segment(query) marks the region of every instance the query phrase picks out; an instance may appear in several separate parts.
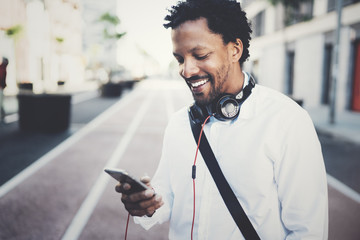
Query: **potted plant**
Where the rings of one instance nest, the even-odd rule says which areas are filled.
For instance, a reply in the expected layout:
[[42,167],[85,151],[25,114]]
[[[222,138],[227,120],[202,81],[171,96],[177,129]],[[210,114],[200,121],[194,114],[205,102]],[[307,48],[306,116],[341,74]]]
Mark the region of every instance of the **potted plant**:
[[[48,93],[44,92],[40,94],[34,93],[31,91],[20,91],[17,97],[18,98],[19,124],[20,129],[24,131],[51,133],[66,131],[70,127],[71,101],[71,94]],[[59,44],[63,44],[64,39],[56,36],[55,41]],[[23,83],[20,87],[25,88],[32,89],[32,85]]]

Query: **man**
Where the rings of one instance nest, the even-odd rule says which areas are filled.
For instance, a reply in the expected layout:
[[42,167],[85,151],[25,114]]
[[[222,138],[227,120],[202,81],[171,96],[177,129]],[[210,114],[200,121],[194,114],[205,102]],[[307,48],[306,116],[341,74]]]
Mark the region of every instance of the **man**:
[[5,113],[3,105],[3,98],[4,100],[3,90],[5,89],[6,85],[6,77],[7,73],[6,70],[8,63],[8,59],[4,57],[0,57],[0,121],[1,123],[4,121]]
[[[166,19],[168,23],[163,26],[172,28],[173,53],[179,64],[180,73],[192,92],[196,104],[205,116],[210,115],[210,120],[205,124],[204,131],[221,169],[254,228],[261,239],[327,239],[328,218],[326,175],[320,145],[310,117],[299,105],[280,93],[259,85],[252,86],[251,76],[242,70],[241,64],[250,56],[248,50],[251,31],[245,13],[241,9],[240,4],[231,0],[188,0],[173,7]],[[187,106],[172,116],[165,133],[162,157],[152,182],[147,179],[142,180],[154,189],[129,195],[122,194],[122,200],[129,213],[135,217],[135,221],[147,229],[155,224],[170,220],[169,239],[190,239],[190,231],[195,239],[245,239],[232,218],[201,155],[197,158],[196,187],[194,194],[191,173],[196,147],[189,120]],[[240,113],[236,113],[236,107],[230,105],[229,120],[216,116],[220,115],[215,106],[223,94],[231,94],[239,103]],[[122,193],[131,187],[128,184],[118,185],[115,190]],[[251,94],[245,97],[245,88],[250,88]],[[274,78],[278,76],[268,76]]]

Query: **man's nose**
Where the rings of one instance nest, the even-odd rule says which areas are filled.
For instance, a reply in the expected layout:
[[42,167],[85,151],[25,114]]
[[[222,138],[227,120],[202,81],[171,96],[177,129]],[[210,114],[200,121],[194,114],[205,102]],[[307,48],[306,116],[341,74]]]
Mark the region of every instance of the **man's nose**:
[[189,78],[193,76],[198,75],[199,71],[199,68],[194,61],[190,60],[187,60],[181,65],[180,70],[180,75],[184,78]]

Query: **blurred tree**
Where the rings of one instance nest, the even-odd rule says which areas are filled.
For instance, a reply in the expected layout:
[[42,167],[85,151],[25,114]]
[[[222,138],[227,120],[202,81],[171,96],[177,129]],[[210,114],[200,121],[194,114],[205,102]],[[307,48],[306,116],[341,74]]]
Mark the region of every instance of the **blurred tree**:
[[298,22],[307,21],[311,19],[312,17],[313,1],[315,0],[267,0],[273,5],[281,4],[284,6],[285,12],[284,24],[287,26],[298,23]]
[[279,3],[283,4],[285,6],[298,6],[300,3],[310,1],[308,0],[268,0],[271,4],[275,5]]
[[[114,44],[126,34],[126,32],[119,32],[118,30],[120,23],[120,19],[115,15],[110,14],[112,13],[106,12],[101,15],[97,21],[98,22],[102,23],[104,25],[103,34],[104,39],[108,41],[104,42],[104,48],[107,48],[110,53],[112,48],[114,48]],[[111,83],[111,72],[117,67],[115,64],[107,62],[107,63],[103,62],[102,64],[108,65],[107,67],[111,69],[107,71],[108,73],[108,78]]]
[[7,29],[5,29],[5,34],[9,37],[15,40],[17,40],[20,35],[20,33],[21,33],[23,29],[22,25],[15,25]]
[[123,32],[121,33],[117,32],[117,28],[120,23],[120,19],[115,15],[112,15],[108,12],[107,12],[100,16],[99,21],[104,23],[105,25],[104,32],[103,32],[105,40],[106,39],[113,39],[118,40],[123,37],[126,33],[127,32]]

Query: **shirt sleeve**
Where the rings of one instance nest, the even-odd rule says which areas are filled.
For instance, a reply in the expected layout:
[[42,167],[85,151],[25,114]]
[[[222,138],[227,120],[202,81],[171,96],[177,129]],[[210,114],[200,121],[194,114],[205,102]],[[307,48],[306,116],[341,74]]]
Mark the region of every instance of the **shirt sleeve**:
[[280,204],[281,204],[281,217],[284,225],[288,231],[287,239],[327,239],[328,231],[328,202],[326,173],[320,144],[315,129],[311,120],[307,113],[304,111],[299,114],[294,115],[292,120],[288,125],[288,129],[284,129],[285,133],[282,144],[282,154],[274,166],[275,174],[275,180],[277,184]]

